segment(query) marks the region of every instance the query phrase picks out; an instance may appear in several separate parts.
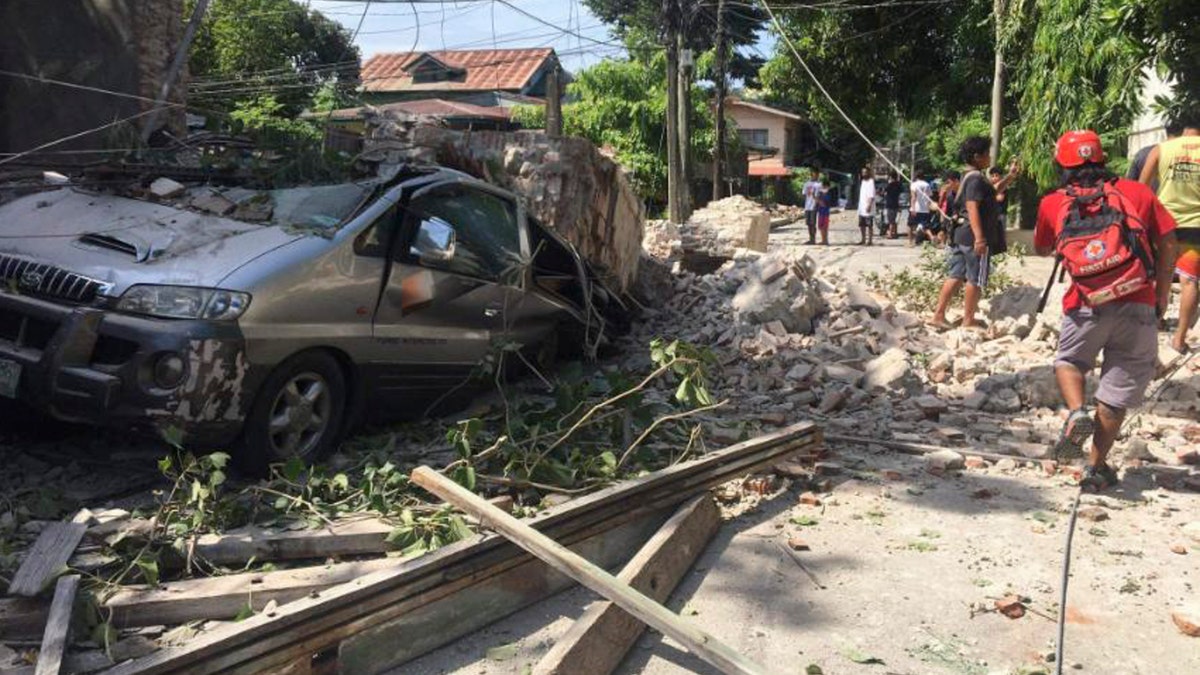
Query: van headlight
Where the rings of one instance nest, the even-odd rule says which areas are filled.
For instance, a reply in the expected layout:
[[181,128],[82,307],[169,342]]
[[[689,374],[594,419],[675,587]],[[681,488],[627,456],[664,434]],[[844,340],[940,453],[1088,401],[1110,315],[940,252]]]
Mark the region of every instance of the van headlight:
[[187,319],[232,320],[239,318],[249,306],[251,295],[241,292],[197,287],[145,284],[132,286],[119,299],[116,310],[162,318]]

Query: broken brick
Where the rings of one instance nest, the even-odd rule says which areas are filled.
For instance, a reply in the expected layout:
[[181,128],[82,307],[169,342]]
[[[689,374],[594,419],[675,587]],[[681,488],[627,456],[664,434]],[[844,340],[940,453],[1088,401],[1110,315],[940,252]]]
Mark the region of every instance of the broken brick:
[[965,466],[969,469],[982,469],[987,468],[988,465],[987,461],[980,457],[976,456],[969,456],[965,458]]
[[1109,515],[1107,511],[1101,507],[1097,506],[1089,506],[1091,507],[1080,508],[1078,511],[1078,516],[1087,520],[1095,522],[1101,522],[1109,519]]
[[822,502],[818,496],[812,492],[803,492],[799,498],[799,503],[804,505],[815,506],[820,506]]
[[1009,595],[1002,598],[995,600],[995,606],[998,611],[1011,619],[1018,619],[1024,616],[1026,608],[1020,596],[1014,595]]
[[811,550],[810,545],[802,539],[796,536],[789,537],[788,544],[789,548],[794,551],[807,551]]
[[1173,553],[1181,555],[1186,555],[1188,552],[1187,548],[1184,544],[1180,543],[1174,543],[1170,545],[1170,549]]
[[997,495],[997,493],[989,489],[985,488],[981,488],[973,492],[971,496],[976,499],[989,499]]
[[1200,637],[1200,610],[1193,608],[1185,608],[1181,607],[1173,611],[1171,615],[1172,619],[1181,632],[1192,637]]
[[1040,464],[1044,472],[1048,476],[1054,476],[1058,471],[1058,465],[1056,461],[1052,460],[1042,460]]
[[882,475],[886,480],[895,481],[899,481],[904,479],[903,474],[898,471],[892,470],[882,470]]

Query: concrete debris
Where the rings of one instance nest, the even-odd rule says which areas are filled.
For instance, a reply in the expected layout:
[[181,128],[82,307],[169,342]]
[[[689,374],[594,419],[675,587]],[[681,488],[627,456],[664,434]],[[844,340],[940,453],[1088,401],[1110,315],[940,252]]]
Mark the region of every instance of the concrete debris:
[[149,191],[157,198],[162,199],[169,199],[180,196],[186,190],[186,186],[169,178],[161,177],[152,182],[149,187]]
[[995,600],[995,609],[1011,619],[1018,619],[1024,616],[1026,608],[1022,598],[1016,595],[1009,595],[1002,598]]
[[1192,637],[1200,637],[1200,608],[1190,607],[1180,607],[1171,612],[1171,618],[1181,632]]
[[965,459],[962,454],[951,450],[941,450],[929,453],[924,456],[927,471],[936,475],[941,475],[948,472],[958,470],[965,468]]
[[710,256],[732,258],[736,249],[743,248],[761,252],[767,251],[771,217],[767,210],[757,203],[739,195],[708,203],[705,207],[694,212],[685,224],[680,229],[681,247],[686,252],[700,252]]

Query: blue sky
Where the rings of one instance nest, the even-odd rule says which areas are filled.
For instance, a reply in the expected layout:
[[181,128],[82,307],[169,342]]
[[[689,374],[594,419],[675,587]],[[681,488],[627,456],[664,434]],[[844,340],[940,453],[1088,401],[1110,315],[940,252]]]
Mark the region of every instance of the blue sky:
[[[512,48],[523,47],[553,47],[568,70],[577,71],[608,56],[622,56],[624,51],[618,47],[598,44],[592,40],[603,42],[614,41],[608,30],[579,0],[509,0],[524,11],[556,26],[567,27],[585,37],[565,33],[538,22],[501,3],[476,0],[440,3],[415,3],[417,17],[408,1],[380,1],[371,3],[356,40],[364,59],[381,52],[401,52],[415,50]],[[360,0],[311,0],[311,6],[354,31],[363,15],[364,3]],[[758,47],[768,54],[773,40],[765,35]]]

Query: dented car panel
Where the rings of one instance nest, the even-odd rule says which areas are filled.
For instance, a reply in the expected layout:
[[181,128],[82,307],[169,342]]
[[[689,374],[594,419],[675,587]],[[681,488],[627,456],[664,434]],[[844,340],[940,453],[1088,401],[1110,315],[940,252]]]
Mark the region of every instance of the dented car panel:
[[[591,279],[575,250],[533,222],[511,194],[453,171],[424,169],[385,183],[346,184],[261,193],[244,190],[206,193],[188,203],[164,204],[67,188],[21,198],[0,207],[0,367],[0,378],[10,377],[16,397],[63,420],[179,429],[195,445],[233,444],[253,423],[292,441],[323,423],[342,431],[363,400],[391,412],[421,412],[438,394],[461,385],[500,341],[532,346],[556,334],[564,322],[584,323],[591,314]],[[196,204],[219,209],[234,203],[232,215],[254,212],[255,223],[202,211]],[[290,373],[299,362],[313,372]],[[328,406],[325,395],[344,397]],[[329,373],[331,358],[341,373]]]

